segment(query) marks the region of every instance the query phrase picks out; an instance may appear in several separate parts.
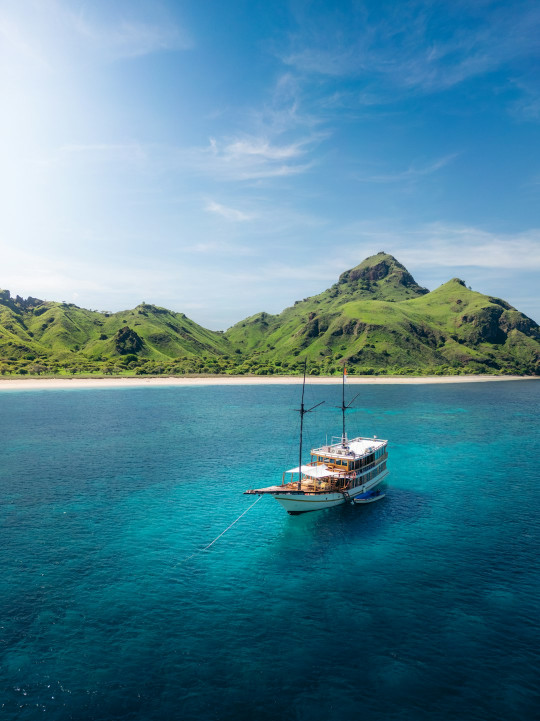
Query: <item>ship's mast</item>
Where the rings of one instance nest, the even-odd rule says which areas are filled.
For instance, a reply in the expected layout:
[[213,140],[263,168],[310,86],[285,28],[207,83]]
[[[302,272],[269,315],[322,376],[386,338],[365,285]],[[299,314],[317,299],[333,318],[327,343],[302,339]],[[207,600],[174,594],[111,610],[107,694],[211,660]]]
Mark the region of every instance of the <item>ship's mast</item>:
[[305,384],[306,374],[306,370],[307,360],[304,366],[303,380],[301,400],[300,409],[299,408],[300,416],[300,427],[299,450],[299,470],[298,489],[300,490],[301,486],[302,468],[302,456],[303,434],[303,419],[306,412],[304,404]]
[[345,445],[347,440],[346,436],[345,413],[346,409],[345,400],[345,377],[346,371],[345,364],[343,368],[342,381],[342,407],[341,405],[342,413],[342,445]]
[[342,414],[342,446],[346,445],[347,441],[346,431],[345,414],[346,410],[350,408],[352,404],[359,394],[357,394],[347,405],[345,402],[345,388],[346,370],[344,364],[343,368],[342,379],[342,402],[341,406]]
[[306,371],[307,367],[307,360],[305,360],[304,365],[303,379],[301,401],[299,412],[300,414],[300,427],[299,450],[299,464],[298,468],[299,476],[297,488],[301,491],[302,467],[302,457],[303,435],[303,419],[305,414],[311,412],[325,401],[323,401],[308,409],[305,408],[304,400],[305,392]]

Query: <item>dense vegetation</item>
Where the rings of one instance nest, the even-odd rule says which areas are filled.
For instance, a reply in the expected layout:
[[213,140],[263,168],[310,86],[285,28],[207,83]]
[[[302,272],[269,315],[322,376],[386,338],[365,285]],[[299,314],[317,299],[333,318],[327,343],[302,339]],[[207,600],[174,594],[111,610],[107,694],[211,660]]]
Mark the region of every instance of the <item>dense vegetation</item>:
[[472,291],[460,279],[453,279],[431,292],[418,286],[406,269],[393,257],[381,252],[341,275],[337,283],[321,294],[299,301],[276,316],[262,312],[240,322],[224,333],[207,330],[180,313],[143,303],[132,310],[112,313],[85,310],[73,304],[11,297],[9,291],[0,291],[0,374],[5,375],[85,375],[236,374],[297,374],[307,358],[311,374],[339,374],[344,363],[352,374],[422,374],[500,373],[540,374],[540,334],[538,325],[504,301]]

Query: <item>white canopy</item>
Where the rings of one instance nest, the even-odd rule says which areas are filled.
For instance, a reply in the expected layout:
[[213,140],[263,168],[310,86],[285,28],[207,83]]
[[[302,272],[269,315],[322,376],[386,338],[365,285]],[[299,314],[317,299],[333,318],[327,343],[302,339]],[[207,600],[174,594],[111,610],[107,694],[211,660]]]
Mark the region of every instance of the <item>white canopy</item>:
[[[325,465],[310,466],[308,465],[302,465],[301,469],[302,473],[309,477],[314,478],[337,477],[343,474],[338,472],[332,471]],[[300,472],[298,467],[297,467],[286,471],[286,474],[291,473],[291,474]]]

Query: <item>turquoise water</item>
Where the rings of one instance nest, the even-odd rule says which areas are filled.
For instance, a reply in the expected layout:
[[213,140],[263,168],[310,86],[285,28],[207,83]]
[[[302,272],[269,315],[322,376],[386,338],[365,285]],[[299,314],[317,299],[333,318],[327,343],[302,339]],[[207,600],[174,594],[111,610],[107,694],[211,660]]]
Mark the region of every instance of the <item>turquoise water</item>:
[[[226,387],[2,392],[0,396],[0,484],[1,492],[0,569],[0,708],[2,720],[64,719],[301,720],[496,719],[522,721],[538,717],[539,630],[538,517],[540,443],[537,431],[540,384],[532,380],[455,385],[365,386],[347,420],[350,434],[376,435],[390,440],[388,497],[373,505],[346,506],[291,518],[271,497],[260,501],[210,549],[186,561],[186,557],[208,544],[255,500],[242,491],[280,481],[282,470],[297,464],[298,386]],[[334,386],[310,387],[307,402],[327,401],[307,421],[306,445],[316,445],[340,431],[339,389]]]

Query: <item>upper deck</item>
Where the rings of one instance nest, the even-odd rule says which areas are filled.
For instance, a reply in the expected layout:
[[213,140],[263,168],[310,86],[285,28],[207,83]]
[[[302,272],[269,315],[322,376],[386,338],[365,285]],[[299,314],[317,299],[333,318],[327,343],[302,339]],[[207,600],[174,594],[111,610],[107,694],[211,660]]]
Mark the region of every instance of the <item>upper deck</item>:
[[388,441],[374,437],[370,438],[364,437],[357,437],[343,442],[341,438],[336,442],[332,439],[333,443],[311,450],[311,454],[319,462],[326,462],[330,460],[357,459],[367,457],[373,454],[377,456],[381,455],[382,449],[386,446]]

